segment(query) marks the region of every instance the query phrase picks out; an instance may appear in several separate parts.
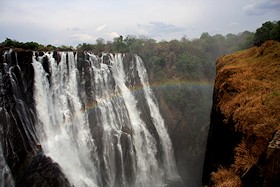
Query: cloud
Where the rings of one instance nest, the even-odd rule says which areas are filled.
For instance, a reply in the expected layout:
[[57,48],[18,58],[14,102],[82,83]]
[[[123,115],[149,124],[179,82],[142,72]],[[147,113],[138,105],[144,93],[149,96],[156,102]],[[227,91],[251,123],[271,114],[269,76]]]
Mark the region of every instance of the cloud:
[[262,15],[273,12],[280,12],[280,1],[278,0],[255,0],[248,4],[243,7],[243,11],[248,15],[251,16],[255,16]]
[[75,41],[81,42],[85,42],[89,43],[87,42],[92,42],[94,41],[94,37],[92,35],[84,33],[80,33],[82,34],[74,34],[69,36],[69,38]]
[[83,28],[78,27],[74,27],[72,28],[67,28],[68,31],[79,32],[86,30]]
[[[84,0],[80,1],[74,0],[51,0],[47,1],[39,0],[0,0],[0,41],[8,37],[16,39],[20,41],[34,41],[41,42],[45,44],[52,44],[57,41],[63,44],[67,44],[76,45],[82,42],[90,43],[101,37],[106,40],[110,40],[121,35],[143,35],[158,40],[165,40],[178,39],[185,35],[191,38],[199,37],[204,32],[214,33],[223,32],[220,34],[237,33],[247,30],[253,31],[266,20],[279,20],[280,4],[280,0],[236,0],[232,1],[216,0],[209,1],[201,0],[177,0],[173,1],[167,0],[136,0],[132,1],[126,0],[117,1],[113,0],[102,1],[92,0]],[[238,25],[233,22],[240,23]],[[84,41],[87,39],[91,41]]]
[[116,32],[111,32],[107,34],[112,38],[115,38],[121,36]]
[[105,25],[101,25],[96,28],[96,31],[103,31],[101,30],[105,29],[106,25],[104,24]]
[[256,7],[260,9],[273,10],[280,10],[280,1],[278,0],[259,0],[257,4],[256,3]]
[[149,36],[154,37],[167,35],[173,33],[182,32],[186,30],[187,29],[177,26],[176,26],[172,24],[168,24],[161,22],[156,21],[152,21],[148,23],[150,24],[138,24],[136,25],[140,28],[139,29],[140,34],[148,35]]
[[240,24],[236,22],[232,22],[228,24],[228,27],[235,27],[240,26]]

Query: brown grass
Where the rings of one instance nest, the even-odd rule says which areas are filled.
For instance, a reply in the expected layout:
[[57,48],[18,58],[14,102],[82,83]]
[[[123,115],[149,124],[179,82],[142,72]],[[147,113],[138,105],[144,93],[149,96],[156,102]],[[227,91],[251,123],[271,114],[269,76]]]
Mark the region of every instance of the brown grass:
[[220,168],[218,171],[211,174],[211,180],[212,180],[214,184],[212,185],[215,187],[240,187],[241,185],[241,181],[239,176],[235,174],[235,172],[231,169]]
[[217,73],[215,86],[219,98],[218,105],[225,117],[224,121],[226,124],[231,117],[234,122],[236,131],[242,133],[242,141],[235,149],[235,161],[232,166],[234,170],[239,176],[246,175],[246,173],[253,165],[257,164],[260,156],[265,152],[269,142],[276,131],[280,129],[280,43],[271,41],[269,41],[258,47],[254,47],[250,49],[219,58],[217,62]]
[[235,172],[243,176],[250,170],[253,165],[257,164],[257,157],[252,154],[250,148],[248,148],[248,146],[245,141],[242,141],[235,149],[235,159],[234,166]]

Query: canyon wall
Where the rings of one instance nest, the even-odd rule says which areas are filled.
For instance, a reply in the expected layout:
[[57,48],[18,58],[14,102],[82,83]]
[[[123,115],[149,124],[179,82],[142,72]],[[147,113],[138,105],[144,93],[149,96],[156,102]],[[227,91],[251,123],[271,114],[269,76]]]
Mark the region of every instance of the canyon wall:
[[216,76],[213,97],[213,102],[208,140],[203,173],[203,184],[213,186],[280,186],[280,146],[280,141],[279,137],[280,125],[280,43],[269,41],[259,47],[255,47],[229,55],[223,56],[217,60],[216,69]]

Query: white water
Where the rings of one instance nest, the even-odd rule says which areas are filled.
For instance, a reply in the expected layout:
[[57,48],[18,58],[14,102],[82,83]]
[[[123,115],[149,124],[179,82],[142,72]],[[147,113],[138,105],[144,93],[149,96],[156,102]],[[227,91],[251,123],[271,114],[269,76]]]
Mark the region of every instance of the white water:
[[133,95],[131,91],[125,84],[126,79],[123,67],[123,63],[122,54],[118,54],[112,57],[111,55],[113,65],[112,69],[116,83],[118,87],[121,91],[122,97],[123,97],[128,111],[131,124],[133,132],[133,143],[135,147],[137,160],[137,171],[136,186],[149,186],[149,184],[159,184],[163,183],[163,179],[162,172],[158,165],[158,163],[155,157],[157,153],[156,145],[155,140],[151,135],[148,130],[145,124],[140,117],[140,113],[136,107],[136,100]]
[[33,64],[35,71],[35,95],[37,114],[42,126],[39,130],[40,141],[45,154],[49,156],[58,162],[69,179],[75,186],[96,186],[97,176],[97,171],[90,158],[90,151],[96,148],[90,135],[86,117],[81,111],[81,105],[78,98],[77,91],[77,86],[75,61],[73,53],[68,53],[69,61],[69,76],[67,72],[67,68],[65,63],[66,53],[61,53],[62,59],[62,63],[57,64],[52,57],[52,54],[46,54],[49,58],[52,71],[51,80],[51,86],[50,86],[41,63],[33,59]]
[[[109,55],[110,62],[108,65],[103,63],[103,59],[89,53],[89,63],[90,80],[91,100],[95,103],[84,103],[88,106],[93,106],[82,113],[82,104],[77,92],[83,92],[81,97],[87,97],[85,91],[78,89],[78,81],[82,84],[86,80],[79,80],[78,73],[76,66],[77,60],[72,53],[60,53],[62,59],[58,64],[50,54],[45,54],[49,59],[51,70],[50,80],[47,79],[47,75],[42,65],[42,57],[37,61],[34,56],[33,63],[35,74],[35,88],[34,92],[37,113],[40,123],[37,129],[44,152],[59,164],[70,181],[76,186],[86,186],[90,187],[99,186],[113,187],[118,186],[128,187],[165,186],[166,181],[178,178],[171,142],[158,108],[156,100],[148,83],[148,77],[142,61],[138,56],[134,56],[136,65],[132,61],[128,68],[132,71],[136,69],[144,91],[144,95],[148,105],[153,124],[159,136],[159,143],[152,135],[141,117],[141,112],[137,107],[138,100],[128,84],[129,78],[124,69],[123,54]],[[162,162],[158,161],[156,156],[159,152],[157,145],[161,146],[161,152]],[[89,117],[93,117],[96,121],[90,123]],[[69,68],[66,63],[66,55],[68,55]]]
[[[103,143],[102,150],[103,159],[106,178],[105,186],[115,186],[116,178],[116,172],[118,172],[117,165],[119,161],[121,166],[120,170],[121,174],[118,176],[122,178],[121,183],[122,186],[128,186],[124,172],[122,154],[122,149],[120,139],[122,132],[122,124],[129,123],[126,109],[123,103],[122,98],[118,96],[119,94],[115,89],[110,83],[113,78],[109,69],[109,66],[105,64],[99,64],[96,56],[89,54],[92,67],[92,77],[94,80],[94,87],[92,84],[91,90],[93,90],[95,94],[97,117],[98,126],[102,126],[103,132],[101,136],[100,134]],[[116,154],[119,154],[121,159],[116,159]],[[116,145],[117,149],[114,149]],[[116,110],[117,112],[113,111]]]
[[167,178],[170,180],[176,178],[178,178],[178,175],[175,161],[173,153],[173,149],[171,141],[166,129],[163,118],[160,114],[157,102],[155,97],[149,85],[148,76],[142,60],[139,56],[135,55],[136,60],[136,64],[141,83],[143,87],[144,92],[150,111],[153,122],[156,129],[159,134],[159,139],[160,137],[161,144],[163,151],[163,163]]

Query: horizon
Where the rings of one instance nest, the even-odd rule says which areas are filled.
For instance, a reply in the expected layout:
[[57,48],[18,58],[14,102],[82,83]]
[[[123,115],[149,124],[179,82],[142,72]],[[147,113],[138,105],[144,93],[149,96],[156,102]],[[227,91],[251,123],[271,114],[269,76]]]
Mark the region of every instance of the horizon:
[[208,33],[212,36],[219,34],[224,36],[227,34],[238,34],[245,31],[254,32],[266,21],[274,21],[279,20],[280,5],[280,1],[274,0],[245,0],[229,1],[215,0],[210,2],[203,0],[194,1],[190,0],[179,0],[171,1],[165,0],[143,1],[137,0],[133,1],[123,0],[116,2],[112,0],[103,1],[97,0],[67,0],[55,1],[27,0],[23,2],[18,0],[1,0],[0,5],[0,23],[2,26],[0,29],[0,41],[4,41],[7,38],[23,42],[34,41],[44,45],[50,44],[56,46],[66,45],[67,46],[76,46],[83,43],[96,43],[96,39],[101,38],[107,41],[112,41],[115,37],[132,35],[138,37],[144,37],[154,39],[158,42],[162,41],[179,40],[184,37],[190,40],[196,39],[200,37],[202,33]]

